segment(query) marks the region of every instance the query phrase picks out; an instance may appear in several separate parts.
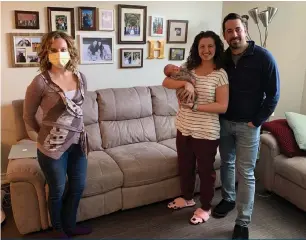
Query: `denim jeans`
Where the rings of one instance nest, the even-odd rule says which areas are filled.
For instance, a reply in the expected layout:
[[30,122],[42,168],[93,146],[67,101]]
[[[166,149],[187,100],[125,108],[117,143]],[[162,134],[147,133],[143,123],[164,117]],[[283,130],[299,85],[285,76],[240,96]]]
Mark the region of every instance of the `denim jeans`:
[[[46,179],[49,189],[48,207],[53,228],[60,231],[67,231],[74,229],[76,224],[76,215],[80,200],[84,189],[87,170],[87,159],[82,150],[80,144],[73,144],[60,158],[56,160],[48,157],[38,150],[38,161]],[[65,193],[66,173],[68,177],[68,187]]]
[[[250,222],[253,209],[255,189],[255,182],[254,171],[256,163],[260,137],[260,127],[251,128],[244,122],[234,122],[221,119],[220,147],[221,165],[220,169],[221,173],[222,191],[222,196],[224,200],[231,201],[236,201],[237,211],[238,209],[238,215],[236,219],[236,224],[242,226],[248,226]],[[238,175],[238,187],[237,196],[236,198],[235,183],[235,175],[236,171]]]

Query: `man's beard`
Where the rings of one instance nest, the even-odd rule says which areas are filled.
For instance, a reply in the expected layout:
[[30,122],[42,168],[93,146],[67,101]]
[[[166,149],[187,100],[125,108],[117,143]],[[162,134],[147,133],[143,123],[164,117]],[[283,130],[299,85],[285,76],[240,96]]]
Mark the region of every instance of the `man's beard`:
[[[234,38],[230,40],[230,42],[229,46],[233,49],[238,49],[243,47],[243,43],[241,42],[241,38],[239,37],[235,38]],[[233,42],[231,41],[236,40],[237,38],[238,42]]]

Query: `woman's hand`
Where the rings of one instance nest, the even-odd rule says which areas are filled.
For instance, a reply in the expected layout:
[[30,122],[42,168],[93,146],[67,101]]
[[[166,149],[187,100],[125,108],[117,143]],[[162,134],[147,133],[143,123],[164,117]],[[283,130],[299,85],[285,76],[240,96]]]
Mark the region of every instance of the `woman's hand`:
[[193,85],[189,82],[186,81],[184,86],[185,90],[192,94],[194,93],[195,89]]
[[180,103],[180,104],[182,107],[192,109],[194,105],[194,103]]
[[185,89],[183,99],[186,99],[186,102],[193,102],[195,97],[195,89],[193,85],[189,82],[185,82],[184,89]]

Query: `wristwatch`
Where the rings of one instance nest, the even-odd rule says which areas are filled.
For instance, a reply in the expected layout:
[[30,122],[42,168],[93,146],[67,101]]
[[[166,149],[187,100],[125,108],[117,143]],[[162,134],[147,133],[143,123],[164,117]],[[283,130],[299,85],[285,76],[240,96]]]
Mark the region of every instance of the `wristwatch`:
[[196,103],[195,102],[192,108],[192,111],[196,112],[197,110],[198,112],[198,104]]

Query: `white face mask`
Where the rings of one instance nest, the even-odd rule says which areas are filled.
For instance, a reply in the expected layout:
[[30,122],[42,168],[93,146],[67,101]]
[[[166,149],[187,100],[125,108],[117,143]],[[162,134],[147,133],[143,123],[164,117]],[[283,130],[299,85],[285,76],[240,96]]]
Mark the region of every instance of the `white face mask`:
[[56,67],[60,68],[64,68],[66,66],[70,59],[70,55],[69,52],[58,52],[54,53],[50,53],[48,56],[49,60],[50,63]]

